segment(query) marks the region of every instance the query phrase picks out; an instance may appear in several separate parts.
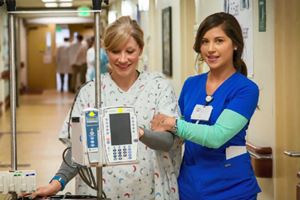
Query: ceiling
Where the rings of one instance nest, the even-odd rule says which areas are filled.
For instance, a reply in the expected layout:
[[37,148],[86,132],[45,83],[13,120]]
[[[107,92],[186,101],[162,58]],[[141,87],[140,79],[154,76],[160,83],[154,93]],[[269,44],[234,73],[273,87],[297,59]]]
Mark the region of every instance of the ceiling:
[[[22,18],[31,18],[52,17],[76,17],[77,13],[70,13],[70,10],[75,10],[75,12],[78,7],[83,6],[87,6],[91,8],[92,8],[92,0],[73,0],[73,6],[68,8],[48,8],[44,7],[44,3],[40,0],[16,0],[16,10],[19,11],[23,11],[27,12],[30,11],[34,11],[34,13],[23,13],[19,14],[19,12],[17,15]],[[103,8],[108,6],[102,2],[102,4]],[[110,4],[114,2],[116,0],[109,0]],[[67,10],[67,12],[61,13],[63,10]],[[49,10],[54,11],[54,12],[48,12]],[[56,12],[60,12],[58,13],[54,13]]]
[[[43,4],[42,0],[16,0],[16,4],[17,8],[22,8],[27,9],[34,8],[32,9],[44,8],[44,2]],[[73,8],[76,8],[80,6],[92,6],[92,0],[73,0]]]

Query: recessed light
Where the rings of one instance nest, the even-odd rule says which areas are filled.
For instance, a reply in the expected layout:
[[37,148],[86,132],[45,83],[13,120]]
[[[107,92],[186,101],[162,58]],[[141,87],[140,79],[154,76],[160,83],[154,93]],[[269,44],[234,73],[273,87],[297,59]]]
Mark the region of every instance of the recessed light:
[[52,2],[56,2],[56,0],[42,0],[42,2],[47,3]]
[[58,4],[56,3],[45,3],[45,7],[58,7]]
[[71,3],[59,3],[59,7],[72,7],[73,4]]

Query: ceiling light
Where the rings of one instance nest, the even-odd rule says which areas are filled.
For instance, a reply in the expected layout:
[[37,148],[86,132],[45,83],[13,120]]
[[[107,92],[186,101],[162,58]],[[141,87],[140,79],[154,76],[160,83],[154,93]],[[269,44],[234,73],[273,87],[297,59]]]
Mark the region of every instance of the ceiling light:
[[45,3],[45,7],[58,7],[58,4],[56,3]]
[[59,3],[59,7],[72,7],[73,4],[71,3]]
[[74,0],[57,0],[60,2],[72,2]]
[[56,2],[56,0],[42,0],[42,2],[47,3],[52,2]]
[[29,24],[48,24],[56,22],[54,23],[58,24],[76,24],[89,23],[93,23],[93,18],[89,18],[75,17],[40,17],[38,18],[32,18],[26,19],[26,22]]

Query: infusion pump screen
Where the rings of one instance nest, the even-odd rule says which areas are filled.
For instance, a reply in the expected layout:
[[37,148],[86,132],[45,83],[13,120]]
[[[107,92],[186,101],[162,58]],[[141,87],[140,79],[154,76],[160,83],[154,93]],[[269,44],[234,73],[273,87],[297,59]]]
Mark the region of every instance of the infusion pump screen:
[[137,118],[133,107],[106,107],[108,108],[103,108],[102,113],[103,117],[102,118],[102,124],[103,124],[102,128],[103,132],[102,132],[104,140],[104,144],[106,151],[107,164],[116,164],[133,163],[137,162],[138,138],[138,133]]
[[131,144],[132,142],[131,133],[130,118],[130,114],[128,113],[119,113],[117,114],[110,114],[109,116],[110,120],[111,138],[112,145],[118,145]]

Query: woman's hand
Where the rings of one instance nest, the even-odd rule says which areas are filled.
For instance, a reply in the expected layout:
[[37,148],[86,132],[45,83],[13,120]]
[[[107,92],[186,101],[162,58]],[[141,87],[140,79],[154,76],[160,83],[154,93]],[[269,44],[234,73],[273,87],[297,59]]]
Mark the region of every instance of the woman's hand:
[[143,129],[139,127],[138,130],[139,138],[141,138],[144,134],[144,130]]
[[176,121],[175,117],[171,117],[163,114],[156,114],[153,118],[151,122],[151,129],[155,131],[172,131],[174,129]]
[[40,187],[34,192],[30,195],[29,196],[33,199],[39,196],[40,197],[45,197],[54,195],[58,192],[60,191],[61,187],[61,186],[60,182],[56,180],[52,180],[48,185]]

